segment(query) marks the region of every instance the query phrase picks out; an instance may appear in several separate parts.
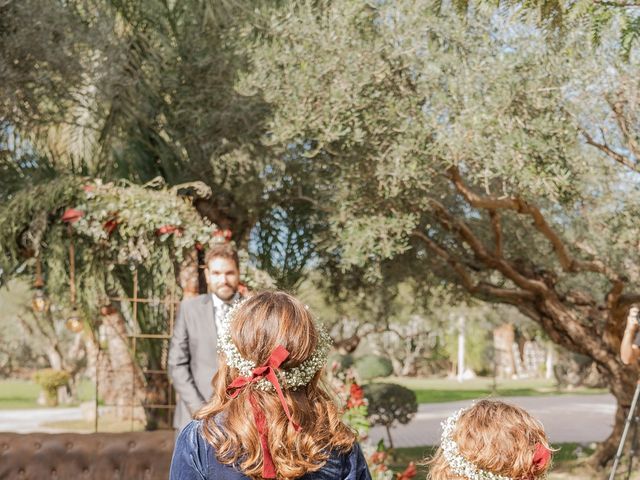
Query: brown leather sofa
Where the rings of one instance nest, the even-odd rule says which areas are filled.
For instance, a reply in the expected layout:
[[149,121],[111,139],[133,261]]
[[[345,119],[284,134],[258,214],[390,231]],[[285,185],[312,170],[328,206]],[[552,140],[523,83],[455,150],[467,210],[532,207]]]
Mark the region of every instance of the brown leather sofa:
[[0,479],[41,480],[72,480],[79,479],[102,480],[129,480],[168,479],[170,462],[175,438],[172,430],[149,432],[105,433],[78,434],[74,433],[55,434],[37,433],[24,434],[10,433],[0,433]]

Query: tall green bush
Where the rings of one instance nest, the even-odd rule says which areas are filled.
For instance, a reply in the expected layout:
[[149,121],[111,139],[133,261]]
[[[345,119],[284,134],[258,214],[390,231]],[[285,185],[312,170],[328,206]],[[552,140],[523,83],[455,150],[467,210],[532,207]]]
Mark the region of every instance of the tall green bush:
[[49,368],[36,371],[33,376],[33,381],[42,388],[44,392],[47,405],[52,406],[57,406],[57,389],[68,384],[70,377],[69,372]]
[[393,373],[393,366],[391,362],[388,358],[376,355],[370,354],[358,358],[355,360],[354,365],[359,377],[363,381],[367,381],[376,378],[387,377]]

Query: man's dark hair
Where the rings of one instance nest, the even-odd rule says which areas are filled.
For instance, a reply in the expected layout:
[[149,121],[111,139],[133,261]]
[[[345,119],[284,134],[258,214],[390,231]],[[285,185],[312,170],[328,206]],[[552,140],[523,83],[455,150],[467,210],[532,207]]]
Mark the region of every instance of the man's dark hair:
[[229,243],[217,243],[207,250],[204,260],[205,266],[208,267],[210,261],[216,258],[223,258],[228,259],[233,261],[239,270],[239,261],[238,254],[235,248]]

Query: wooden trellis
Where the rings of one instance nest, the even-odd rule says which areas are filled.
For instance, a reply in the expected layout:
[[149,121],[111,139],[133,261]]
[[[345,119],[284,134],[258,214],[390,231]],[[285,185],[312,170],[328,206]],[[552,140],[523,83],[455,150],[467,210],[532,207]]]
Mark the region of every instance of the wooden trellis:
[[[141,406],[146,410],[151,409],[163,410],[167,411],[166,420],[167,425],[171,427],[175,405],[173,401],[174,395],[172,384],[167,377],[166,403],[136,403],[137,388],[136,375],[142,374],[145,378],[150,375],[168,376],[167,364],[169,343],[173,333],[176,312],[179,301],[174,290],[168,297],[163,299],[153,298],[138,298],[138,277],[137,270],[135,270],[133,280],[133,297],[110,297],[109,300],[116,302],[127,302],[131,304],[134,330],[127,332],[127,340],[130,347],[131,357],[135,364],[138,358],[138,346],[140,340],[162,341],[166,343],[162,356],[161,368],[131,368],[131,393],[129,397],[130,401],[127,405],[106,403],[102,406],[111,407],[130,408],[131,422],[130,427],[133,431],[135,427],[135,409]],[[138,310],[141,305],[165,306],[165,310],[168,314],[165,331],[161,333],[149,333],[136,331],[138,324]],[[99,381],[101,373],[105,373],[101,368],[100,356],[103,351],[98,347],[98,357],[96,363],[95,408],[95,416],[94,431],[98,431],[100,387]],[[108,373],[118,373],[112,369]]]

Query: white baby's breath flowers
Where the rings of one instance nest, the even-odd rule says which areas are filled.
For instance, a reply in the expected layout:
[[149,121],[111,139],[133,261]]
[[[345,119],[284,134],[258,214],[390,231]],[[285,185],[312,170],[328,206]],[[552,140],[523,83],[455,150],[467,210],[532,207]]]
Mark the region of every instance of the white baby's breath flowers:
[[441,439],[441,446],[445,459],[455,474],[468,480],[513,480],[509,477],[503,476],[482,470],[466,459],[460,454],[458,446],[454,440],[452,435],[455,430],[457,422],[465,410],[464,408],[459,410],[446,419],[441,425],[443,429]]
[[[313,354],[298,366],[286,369],[277,369],[276,374],[283,387],[294,390],[308,384],[314,376],[326,363],[328,354],[332,345],[332,341],[325,329],[315,322],[316,329],[319,335],[318,342]],[[230,326],[236,313],[244,301],[238,301],[228,312],[223,320],[218,339],[218,351],[225,355],[227,365],[237,369],[243,377],[251,377],[253,369],[257,367],[255,363],[242,357],[231,337]],[[256,385],[258,389],[267,391],[274,390],[274,386],[263,377]]]

